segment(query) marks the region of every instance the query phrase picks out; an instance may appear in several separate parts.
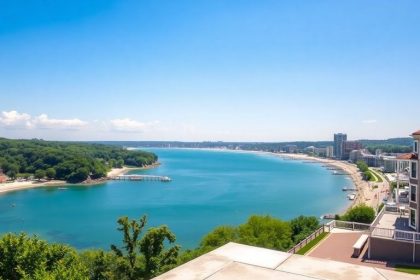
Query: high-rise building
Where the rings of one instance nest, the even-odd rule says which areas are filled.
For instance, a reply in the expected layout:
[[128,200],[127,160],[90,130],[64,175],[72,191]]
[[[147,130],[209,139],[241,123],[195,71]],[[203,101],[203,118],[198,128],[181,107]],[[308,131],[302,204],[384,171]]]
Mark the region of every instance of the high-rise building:
[[327,146],[326,149],[326,157],[329,158],[333,158],[334,156],[334,146]]
[[363,147],[362,143],[358,141],[344,141],[342,144],[342,152],[341,157],[340,159],[344,160],[348,160],[351,152],[355,150],[361,150]]
[[335,134],[334,135],[334,152],[335,158],[340,159],[342,158],[343,150],[343,144],[346,140],[347,142],[347,134],[339,133]]

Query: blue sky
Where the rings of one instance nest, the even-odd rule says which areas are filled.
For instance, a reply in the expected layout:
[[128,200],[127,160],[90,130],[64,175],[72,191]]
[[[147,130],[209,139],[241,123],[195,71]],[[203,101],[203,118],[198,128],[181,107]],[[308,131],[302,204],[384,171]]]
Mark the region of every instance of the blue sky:
[[14,138],[39,138],[57,140],[197,140],[251,141],[330,140],[334,132],[347,132],[351,139],[369,138],[376,139],[405,136],[420,128],[417,108],[420,104],[420,34],[419,1],[315,1],[177,0],[73,1],[51,0],[0,0],[0,136]]

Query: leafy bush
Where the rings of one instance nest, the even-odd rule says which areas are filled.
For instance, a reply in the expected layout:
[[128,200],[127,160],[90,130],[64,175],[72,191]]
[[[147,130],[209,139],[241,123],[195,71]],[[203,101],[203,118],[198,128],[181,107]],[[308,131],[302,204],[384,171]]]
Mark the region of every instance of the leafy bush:
[[371,207],[368,206],[364,204],[360,204],[360,205],[355,206],[350,209],[346,212],[342,218],[343,220],[355,222],[364,223],[368,224],[372,223],[375,218],[375,210]]

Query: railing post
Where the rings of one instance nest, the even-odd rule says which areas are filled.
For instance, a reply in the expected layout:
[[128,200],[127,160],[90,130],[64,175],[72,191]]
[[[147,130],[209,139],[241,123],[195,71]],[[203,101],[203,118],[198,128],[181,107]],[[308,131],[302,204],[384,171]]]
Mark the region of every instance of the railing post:
[[413,263],[415,263],[415,246],[416,248],[415,241],[415,235],[413,232]]
[[354,232],[354,221],[352,224],[352,229]]

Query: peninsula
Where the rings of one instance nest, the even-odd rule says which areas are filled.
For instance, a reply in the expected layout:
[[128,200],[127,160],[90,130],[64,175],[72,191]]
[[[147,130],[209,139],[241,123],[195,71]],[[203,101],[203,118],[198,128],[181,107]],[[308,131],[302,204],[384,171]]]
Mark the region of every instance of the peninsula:
[[57,142],[40,140],[36,139],[30,140],[15,140],[0,138],[0,192],[43,186],[53,186],[71,183],[83,183],[88,184],[105,181],[107,177],[124,173],[132,169],[141,169],[156,166],[158,157],[153,153],[136,150],[128,150],[122,147],[109,145],[74,142]]

